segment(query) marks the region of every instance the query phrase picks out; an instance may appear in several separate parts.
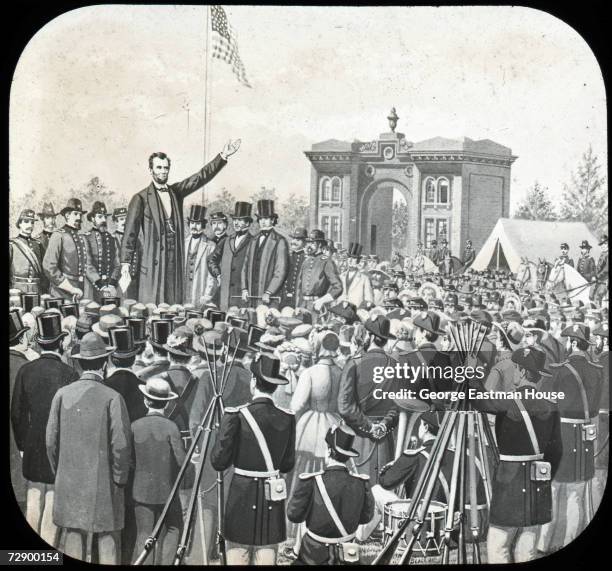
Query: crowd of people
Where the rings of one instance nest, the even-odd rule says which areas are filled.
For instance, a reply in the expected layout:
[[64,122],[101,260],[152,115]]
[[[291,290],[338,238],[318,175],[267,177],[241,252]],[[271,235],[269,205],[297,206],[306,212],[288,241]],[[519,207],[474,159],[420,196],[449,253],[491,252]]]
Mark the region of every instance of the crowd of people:
[[[187,217],[186,240],[170,216],[158,230],[167,251],[150,260],[137,230],[139,217],[148,218],[139,193],[128,207],[109,212],[99,201],[86,213],[79,199],[71,199],[60,212],[67,224],[55,230],[56,213],[50,203],[38,214],[45,228],[37,238],[32,237],[36,213],[25,209],[17,223],[19,235],[10,242],[10,290],[11,468],[14,490],[29,523],[48,543],[77,558],[102,563],[131,563],[141,554],[185,461],[189,464],[148,563],[170,564],[175,558],[198,463],[205,462],[186,564],[201,564],[217,557],[216,531],[219,526],[227,543],[228,564],[274,564],[282,544],[285,556],[302,564],[358,562],[361,543],[382,540],[385,504],[412,495],[449,403],[433,402],[419,413],[400,400],[374,398],[374,389],[397,390],[398,378],[374,382],[374,369],[396,364],[457,364],[451,325],[462,322],[478,323],[488,334],[476,357],[487,375],[465,382],[477,392],[541,390],[563,391],[564,400],[479,398],[473,405],[489,417],[500,459],[494,470],[487,528],[479,539],[487,542],[488,562],[527,561],[565,546],[586,527],[601,497],[607,476],[609,394],[608,373],[607,237],[601,237],[602,258],[595,264],[586,243],[578,268],[588,268],[592,303],[572,302],[572,293],[521,290],[510,271],[472,271],[474,251],[468,243],[458,272],[443,263],[451,257],[445,239],[434,253],[419,244],[417,254],[399,263],[364,254],[360,243],[339,249],[318,229],[295,228],[288,239],[275,229],[278,220],[273,201],[237,202],[231,215],[194,204]],[[185,458],[214,394],[214,382],[225,375],[224,414],[214,431],[212,449]],[[225,480],[224,522],[217,522],[217,473]],[[400,415],[408,415],[408,432],[397,434]],[[150,161],[152,172],[168,158],[157,153]],[[435,493],[438,502],[449,501],[443,486]],[[81,228],[85,212],[92,229]],[[115,233],[108,232],[108,217],[115,223]],[[426,379],[442,387],[442,378]]]

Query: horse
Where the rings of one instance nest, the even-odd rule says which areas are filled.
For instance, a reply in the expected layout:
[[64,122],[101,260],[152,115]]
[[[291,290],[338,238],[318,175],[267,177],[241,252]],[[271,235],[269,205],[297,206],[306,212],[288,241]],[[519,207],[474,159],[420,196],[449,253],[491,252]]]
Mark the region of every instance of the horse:
[[537,277],[536,282],[536,289],[540,290],[543,289],[548,279],[552,265],[543,258],[538,258],[538,262],[536,270]]
[[576,269],[567,264],[557,263],[550,270],[547,281],[545,283],[544,289],[549,292],[557,294],[560,293],[566,296],[571,300],[577,300],[582,301],[588,308],[590,301],[589,296],[590,284]]
[[528,287],[532,291],[536,289],[537,274],[534,262],[529,261],[526,257],[521,257],[521,262],[517,271],[515,282],[516,287],[521,291]]
[[424,255],[416,255],[413,257],[407,257],[405,260],[404,267],[407,274],[417,275],[426,274],[440,273],[438,268],[431,259]]
[[402,269],[404,266],[405,258],[398,250],[394,250],[392,253],[391,261],[390,262],[391,268],[397,268]]

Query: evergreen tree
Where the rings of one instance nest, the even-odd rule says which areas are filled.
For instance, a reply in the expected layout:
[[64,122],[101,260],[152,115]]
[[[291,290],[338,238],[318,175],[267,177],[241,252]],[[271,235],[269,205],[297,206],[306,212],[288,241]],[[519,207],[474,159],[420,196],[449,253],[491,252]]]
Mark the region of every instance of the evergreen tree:
[[547,188],[540,185],[539,181],[535,181],[534,185],[529,189],[523,202],[518,207],[514,215],[515,218],[531,220],[556,220],[557,216],[552,202],[549,196]]

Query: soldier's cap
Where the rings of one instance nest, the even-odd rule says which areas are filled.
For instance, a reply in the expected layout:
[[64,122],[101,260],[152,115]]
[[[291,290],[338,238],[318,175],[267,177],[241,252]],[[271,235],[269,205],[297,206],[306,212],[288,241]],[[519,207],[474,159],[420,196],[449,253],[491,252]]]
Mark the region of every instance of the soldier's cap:
[[348,325],[351,325],[359,320],[357,313],[357,309],[355,305],[346,300],[344,300],[329,309],[330,313],[336,315],[345,319]]
[[522,324],[523,329],[528,332],[536,332],[541,334],[546,332],[546,324],[544,319],[542,316],[536,315],[536,316],[525,319]]
[[[517,350],[513,352],[511,360],[519,366],[537,375],[544,376],[550,376],[550,371],[545,368],[546,356],[544,352],[533,347],[525,347]],[[536,382],[540,379],[536,377],[529,380],[532,382]]]
[[209,220],[212,221],[222,221],[227,222],[228,220],[227,216],[222,212],[218,211],[211,214]]
[[312,229],[306,239],[307,242],[324,242],[326,241],[324,232],[318,229]]
[[138,385],[139,390],[144,394],[146,398],[156,401],[170,401],[178,398],[178,394],[172,391],[169,383],[165,380],[160,378],[153,377],[148,379],[144,385],[142,384]]
[[259,379],[272,384],[279,385],[285,385],[290,382],[284,376],[280,374],[280,360],[270,355],[262,353],[258,353],[252,361],[250,369],[252,374]]
[[503,320],[506,321],[511,322],[509,321],[515,322],[522,325],[523,319],[521,315],[518,311],[514,310],[504,310],[501,314]]
[[391,280],[386,280],[383,284],[382,289],[385,290],[390,290],[399,291],[399,288],[397,284],[394,280],[390,279]]
[[562,244],[561,242],[560,249],[565,249],[569,250],[569,246],[566,242],[563,242]]
[[34,210],[30,209],[24,209],[20,214],[18,219],[16,223],[17,227],[23,220],[36,221],[37,219]]
[[92,206],[92,210],[87,213],[87,218],[90,222],[96,214],[102,214],[106,216],[111,216],[111,213],[108,212],[106,206],[103,202],[99,201],[95,201]]
[[296,227],[291,233],[289,237],[293,239],[306,240],[308,236],[307,229],[303,227]]
[[115,220],[122,216],[127,216],[127,212],[128,212],[126,207],[118,207],[120,208],[115,208],[112,215],[114,221]]
[[599,241],[598,245],[600,246],[608,243],[608,236],[604,234],[605,235],[602,235]]
[[54,210],[53,204],[49,202],[50,203],[45,202],[43,205],[41,212],[38,213],[38,216],[42,218],[43,217],[56,217],[57,215]]
[[444,304],[442,300],[438,298],[435,298],[431,300],[430,299],[429,306],[430,309],[442,311],[444,308]]
[[589,240],[583,240],[580,245],[580,249],[585,249],[589,250],[592,248],[588,241]]
[[510,348],[514,351],[519,348],[519,347],[524,335],[523,329],[519,323],[515,321],[502,321],[501,323],[493,322],[493,326],[505,339]]
[[348,457],[356,457],[360,454],[353,447],[355,435],[352,431],[348,432],[349,428],[345,427],[341,428],[336,425],[332,425],[328,430],[325,436],[325,441],[329,447],[336,451],[338,453]]
[[585,342],[590,345],[594,345],[594,343],[590,341],[590,328],[583,323],[574,323],[574,324],[566,328],[562,331],[561,336],[564,337],[574,338]]
[[595,328],[592,332],[593,335],[609,338],[609,327],[607,322],[602,322],[604,323],[599,324],[599,326]]

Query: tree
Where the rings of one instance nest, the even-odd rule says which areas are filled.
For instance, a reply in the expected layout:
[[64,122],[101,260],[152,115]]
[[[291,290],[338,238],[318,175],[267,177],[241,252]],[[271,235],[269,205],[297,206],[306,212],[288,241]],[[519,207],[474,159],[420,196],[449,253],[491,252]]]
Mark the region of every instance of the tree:
[[547,188],[540,185],[539,181],[535,181],[533,186],[527,192],[525,199],[518,207],[514,215],[515,218],[531,220],[556,220],[557,216],[552,201],[549,196]]
[[266,186],[261,186],[259,191],[255,192],[250,196],[249,201],[253,204],[255,209],[258,200],[266,199],[273,200],[277,202],[276,190],[274,187],[270,188],[264,187]]
[[297,227],[303,227],[308,228],[309,210],[309,204],[305,197],[291,193],[286,200],[281,203],[279,210],[279,228],[286,233],[291,233]]
[[234,195],[224,187],[217,195],[213,195],[212,199],[206,204],[208,217],[215,212],[222,212],[228,217],[232,215],[236,201],[236,199]]
[[404,252],[407,246],[407,245],[409,210],[406,201],[396,201],[393,203],[392,218],[392,250]]
[[583,155],[581,162],[578,166],[576,172],[571,174],[571,183],[565,184],[561,207],[561,219],[569,221],[580,221],[585,223],[591,231],[598,235],[604,232],[607,226],[608,218],[608,203],[606,177],[600,172],[601,166],[598,159],[590,145],[588,149]]

